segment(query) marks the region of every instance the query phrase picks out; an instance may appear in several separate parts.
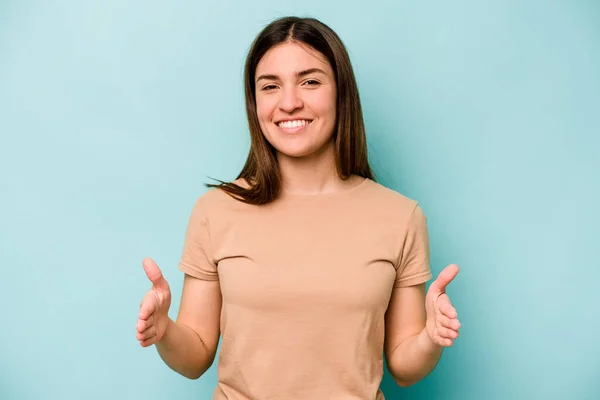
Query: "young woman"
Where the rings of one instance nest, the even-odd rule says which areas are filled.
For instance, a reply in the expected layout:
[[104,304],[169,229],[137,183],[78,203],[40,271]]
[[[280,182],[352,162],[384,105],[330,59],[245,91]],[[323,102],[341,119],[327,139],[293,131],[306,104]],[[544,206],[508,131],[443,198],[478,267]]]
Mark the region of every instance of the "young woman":
[[176,322],[168,317],[171,300],[170,288],[157,265],[150,259],[143,260],[144,269],[153,286],[141,303],[136,335],[142,346],[155,345],[167,366],[192,380],[201,376],[213,363],[221,336],[217,384],[213,398],[221,400],[280,399],[324,400],[339,399],[384,399],[379,387],[383,373],[383,355],[385,351],[389,371],[399,386],[411,385],[430,373],[440,358],[443,347],[452,345],[461,326],[444,288],[459,273],[456,265],[447,266],[425,292],[425,283],[432,277],[429,264],[429,244],[425,217],[417,202],[376,183],[369,166],[361,106],[351,63],[343,43],[329,27],[314,19],[287,17],[272,22],[256,37],[245,64],[245,88],[247,113],[252,143],[247,161],[237,180],[214,185],[197,200],[190,218],[179,268],[185,273],[181,302]]

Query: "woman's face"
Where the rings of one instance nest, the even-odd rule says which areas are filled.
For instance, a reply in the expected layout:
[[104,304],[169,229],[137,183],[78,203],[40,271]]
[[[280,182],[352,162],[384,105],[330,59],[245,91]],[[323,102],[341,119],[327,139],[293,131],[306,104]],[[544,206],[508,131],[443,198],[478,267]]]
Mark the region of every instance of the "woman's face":
[[303,157],[316,153],[330,143],[336,123],[336,90],[334,72],[325,57],[310,47],[291,42],[279,45],[269,50],[258,63],[255,78],[257,112],[260,126],[265,137],[279,153],[291,157]]

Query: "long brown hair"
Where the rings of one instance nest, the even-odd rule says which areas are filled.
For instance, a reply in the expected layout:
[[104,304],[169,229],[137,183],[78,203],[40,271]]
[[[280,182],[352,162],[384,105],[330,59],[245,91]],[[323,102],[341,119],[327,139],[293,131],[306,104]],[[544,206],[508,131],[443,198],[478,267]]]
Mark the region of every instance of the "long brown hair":
[[334,71],[337,90],[336,119],[336,128],[334,132],[335,154],[337,172],[342,179],[348,179],[352,174],[375,180],[368,161],[367,146],[362,109],[355,77],[346,48],[336,33],[325,24],[314,18],[284,17],[273,21],[262,30],[253,42],[246,59],[244,75],[246,110],[251,138],[251,147],[245,165],[236,179],[244,179],[249,186],[243,187],[231,182],[217,181],[221,184],[207,184],[206,187],[217,187],[243,202],[256,205],[269,203],[277,198],[281,189],[281,174],[275,150],[263,135],[258,121],[255,88],[255,74],[258,63],[268,50],[277,45],[287,42],[298,42],[309,46],[325,56]]

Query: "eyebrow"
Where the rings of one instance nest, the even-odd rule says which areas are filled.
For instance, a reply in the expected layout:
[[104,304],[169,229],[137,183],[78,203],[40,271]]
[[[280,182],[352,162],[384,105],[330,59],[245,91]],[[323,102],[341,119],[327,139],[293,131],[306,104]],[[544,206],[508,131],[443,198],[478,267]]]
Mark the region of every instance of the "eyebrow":
[[[311,68],[306,70],[295,73],[296,77],[302,77],[315,73],[320,73],[324,75],[326,75],[325,71],[321,69],[317,68]],[[264,79],[265,80],[280,80],[280,77],[276,75],[272,74],[263,74],[256,79],[256,83],[257,82]]]

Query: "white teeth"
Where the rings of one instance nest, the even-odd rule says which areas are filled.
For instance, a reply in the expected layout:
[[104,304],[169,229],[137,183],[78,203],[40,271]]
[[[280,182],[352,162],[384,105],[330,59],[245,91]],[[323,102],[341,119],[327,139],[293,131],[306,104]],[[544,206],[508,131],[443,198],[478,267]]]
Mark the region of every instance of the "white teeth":
[[293,128],[307,125],[310,122],[306,120],[294,120],[292,121],[284,121],[279,123],[278,125],[283,128]]

